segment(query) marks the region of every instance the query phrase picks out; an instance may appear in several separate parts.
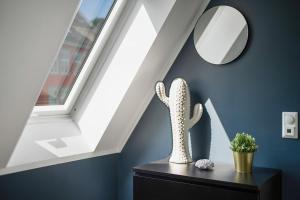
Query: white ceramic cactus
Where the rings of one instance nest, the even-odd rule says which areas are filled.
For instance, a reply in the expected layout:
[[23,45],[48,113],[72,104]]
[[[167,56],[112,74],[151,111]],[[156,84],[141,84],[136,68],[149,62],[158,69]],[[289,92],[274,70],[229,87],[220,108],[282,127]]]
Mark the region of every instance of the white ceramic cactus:
[[189,144],[188,139],[189,129],[193,127],[200,119],[203,112],[203,108],[201,104],[197,103],[194,107],[193,115],[190,119],[190,95],[188,86],[185,80],[178,78],[172,82],[169,94],[169,97],[166,96],[164,83],[158,82],[156,85],[156,93],[160,100],[169,108],[170,112],[171,121],[172,129],[173,145],[172,152],[170,157],[169,162],[183,164],[193,162],[189,150]]

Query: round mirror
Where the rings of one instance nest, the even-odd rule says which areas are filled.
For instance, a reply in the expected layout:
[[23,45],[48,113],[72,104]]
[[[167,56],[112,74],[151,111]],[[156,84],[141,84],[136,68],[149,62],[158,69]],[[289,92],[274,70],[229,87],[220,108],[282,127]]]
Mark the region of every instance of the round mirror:
[[228,63],[232,61],[240,55],[246,45],[248,37],[248,28],[247,23],[243,15],[239,11],[234,8],[227,6],[218,6],[210,9],[203,14],[199,19],[196,25],[194,32],[194,43],[198,53],[205,60],[210,63],[215,64],[224,64]]

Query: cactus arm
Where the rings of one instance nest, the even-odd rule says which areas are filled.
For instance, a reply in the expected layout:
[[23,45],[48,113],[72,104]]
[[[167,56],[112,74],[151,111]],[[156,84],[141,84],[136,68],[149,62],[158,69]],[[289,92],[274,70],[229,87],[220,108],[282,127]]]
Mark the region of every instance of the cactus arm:
[[200,119],[203,113],[203,109],[202,104],[198,103],[196,104],[195,104],[192,118],[190,119],[189,128],[192,128]]
[[167,97],[165,91],[165,87],[163,83],[161,82],[157,82],[156,87],[156,93],[160,100],[168,107],[169,107],[169,97]]

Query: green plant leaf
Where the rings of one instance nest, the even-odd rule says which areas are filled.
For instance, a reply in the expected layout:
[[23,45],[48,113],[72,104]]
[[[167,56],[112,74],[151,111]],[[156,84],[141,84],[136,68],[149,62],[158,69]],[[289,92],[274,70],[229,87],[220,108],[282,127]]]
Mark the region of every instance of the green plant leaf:
[[236,137],[231,141],[231,145],[230,148],[235,152],[255,152],[257,150],[258,146],[256,144],[255,138],[250,135],[251,134],[243,133],[238,133],[234,136]]

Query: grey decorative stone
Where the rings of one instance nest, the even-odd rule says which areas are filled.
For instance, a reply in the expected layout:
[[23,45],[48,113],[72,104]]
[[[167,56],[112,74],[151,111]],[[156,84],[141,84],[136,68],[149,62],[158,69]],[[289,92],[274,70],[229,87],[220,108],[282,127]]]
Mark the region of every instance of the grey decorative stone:
[[202,159],[198,160],[195,164],[195,166],[201,169],[208,170],[212,170],[214,166],[214,164],[211,160],[207,159]]

